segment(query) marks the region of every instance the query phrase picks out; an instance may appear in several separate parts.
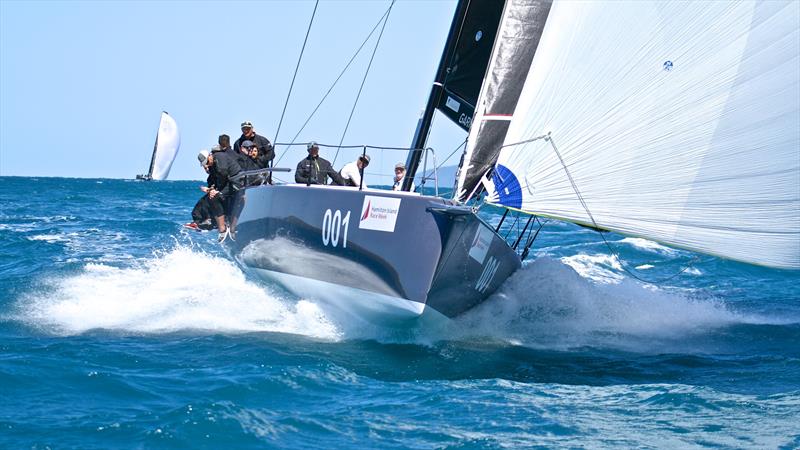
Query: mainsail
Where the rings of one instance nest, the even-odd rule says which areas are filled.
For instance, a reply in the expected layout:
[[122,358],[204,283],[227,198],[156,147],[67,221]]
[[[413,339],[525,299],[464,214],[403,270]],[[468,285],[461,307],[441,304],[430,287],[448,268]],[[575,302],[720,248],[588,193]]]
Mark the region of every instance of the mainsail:
[[565,1],[552,4],[537,50],[506,133],[493,176],[494,190],[489,200],[516,209],[659,241],[670,245],[760,265],[800,269],[800,2],[581,2]]
[[166,111],[162,112],[158,131],[151,160],[149,171],[146,179],[159,180],[163,180],[167,178],[173,162],[176,156],[180,146],[180,137],[177,125],[175,121]]
[[[497,0],[460,0],[457,7],[448,37],[426,107],[420,119],[411,148],[424,148],[435,110],[439,111],[466,131],[470,129],[481,87],[491,55],[505,3]],[[411,151],[407,161],[408,174],[403,190],[409,190],[419,163],[421,152]]]

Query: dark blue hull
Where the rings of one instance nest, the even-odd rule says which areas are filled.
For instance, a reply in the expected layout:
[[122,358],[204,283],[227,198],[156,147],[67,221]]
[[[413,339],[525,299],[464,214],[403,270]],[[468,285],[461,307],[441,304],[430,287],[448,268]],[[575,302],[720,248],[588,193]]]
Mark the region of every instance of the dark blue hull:
[[457,316],[481,302],[521,265],[519,257],[494,231],[471,211],[439,198],[401,192],[320,186],[278,185],[253,187],[240,191],[234,211],[238,214],[235,242],[226,241],[229,251],[241,265],[262,277],[277,282],[298,295],[325,301],[339,308],[378,322],[416,317],[433,312],[449,317]]

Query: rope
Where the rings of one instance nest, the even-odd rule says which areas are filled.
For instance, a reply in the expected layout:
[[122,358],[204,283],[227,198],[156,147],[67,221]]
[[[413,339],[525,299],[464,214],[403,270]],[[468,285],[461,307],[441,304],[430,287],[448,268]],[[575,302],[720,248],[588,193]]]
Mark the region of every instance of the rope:
[[[355,101],[339,143],[340,147],[344,139],[361,94],[375,55],[380,42],[392,8],[396,0],[392,0],[392,1],[386,14],[378,37],[369,62],[363,78]],[[338,148],[333,161],[334,165],[339,153],[339,149]]]
[[[325,148],[334,148],[351,149],[356,148],[361,149],[365,147],[369,149],[387,150],[398,151],[407,151],[417,150],[422,151],[427,149],[418,148],[400,147],[383,146],[367,145],[362,144],[358,145],[334,145],[330,144],[316,143],[317,146]],[[293,142],[289,143],[278,143],[274,145],[293,146],[306,146],[308,143],[296,143]]]
[[299,68],[304,52],[306,45],[313,23],[315,15],[319,2],[319,0],[316,0],[315,6],[309,24],[297,63],[287,96],[279,122],[276,132],[274,142],[277,142],[278,137],[282,123],[288,104]]
[[[370,32],[350,59],[349,61],[329,88],[326,93],[322,98],[293,138],[289,144],[280,144],[290,146],[295,144],[297,138],[316,113],[341,78],[347,70],[374,33],[375,31],[387,15],[390,9],[388,9],[376,23]],[[277,160],[276,164],[280,162],[288,150],[287,146]]]
[[[467,143],[467,139],[466,139],[458,146],[439,164],[429,173],[439,172],[438,171],[449,159],[451,157],[461,148]],[[427,179],[431,179],[433,177],[425,177],[425,176],[424,172],[422,177],[423,181]]]
[[[600,236],[608,249],[618,262],[625,272],[637,280],[643,282],[653,284],[660,284],[669,281],[683,273],[691,267],[699,258],[696,256],[682,269],[676,273],[663,279],[653,280],[648,280],[641,277],[632,272],[623,262],[618,253],[605,238],[603,232],[599,232]],[[600,229],[589,209],[578,188],[552,138],[549,132],[544,139],[550,143],[558,158],[580,202],[596,229]]]

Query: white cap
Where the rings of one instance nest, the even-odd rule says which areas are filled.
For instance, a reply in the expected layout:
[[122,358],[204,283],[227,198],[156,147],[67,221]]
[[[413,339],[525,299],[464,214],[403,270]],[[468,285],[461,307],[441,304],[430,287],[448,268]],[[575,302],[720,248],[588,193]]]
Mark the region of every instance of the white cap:
[[204,149],[200,151],[197,157],[199,161],[201,164],[205,164],[207,158],[209,154],[209,151]]

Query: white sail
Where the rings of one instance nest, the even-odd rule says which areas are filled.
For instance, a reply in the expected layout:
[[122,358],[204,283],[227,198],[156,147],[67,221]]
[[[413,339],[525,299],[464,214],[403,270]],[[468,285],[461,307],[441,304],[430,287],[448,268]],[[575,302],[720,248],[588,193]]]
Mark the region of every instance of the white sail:
[[[522,210],[659,241],[666,244],[756,264],[790,268],[800,268],[800,2],[735,2],[561,1],[553,4],[500,154],[493,179],[496,190],[489,201]],[[518,143],[549,134],[550,138]]]
[[156,145],[153,156],[150,173],[153,180],[163,180],[167,178],[172,165],[180,146],[180,137],[178,128],[174,119],[167,112],[162,112],[158,133]]

